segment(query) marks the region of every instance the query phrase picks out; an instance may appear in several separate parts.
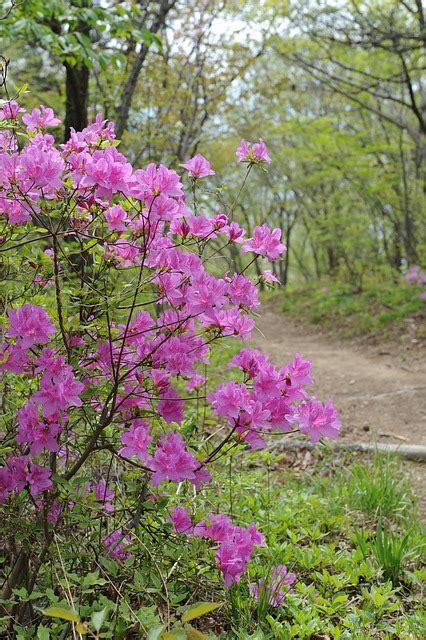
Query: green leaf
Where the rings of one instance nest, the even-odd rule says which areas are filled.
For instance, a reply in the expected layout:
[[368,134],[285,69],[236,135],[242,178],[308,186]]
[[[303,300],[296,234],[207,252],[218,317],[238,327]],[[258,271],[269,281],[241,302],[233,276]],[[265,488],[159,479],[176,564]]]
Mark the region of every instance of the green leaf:
[[42,625],[40,625],[37,630],[37,640],[49,640],[50,638],[50,630]]
[[208,636],[206,635],[200,631],[191,627],[191,628],[187,629],[187,634],[188,640],[208,640]]
[[151,628],[147,636],[147,640],[158,640],[164,630],[164,625],[155,625],[157,626]]
[[59,618],[65,620],[78,623],[80,622],[80,618],[78,614],[70,609],[62,608],[64,607],[54,606],[56,607],[51,607],[41,612],[45,615],[54,618]]
[[108,608],[106,606],[104,609],[98,612],[94,612],[91,617],[91,620],[94,627],[97,632],[99,632],[106,618],[108,612]]
[[219,603],[213,603],[203,602],[185,612],[182,617],[182,622],[185,623],[202,616],[213,611],[222,605]]

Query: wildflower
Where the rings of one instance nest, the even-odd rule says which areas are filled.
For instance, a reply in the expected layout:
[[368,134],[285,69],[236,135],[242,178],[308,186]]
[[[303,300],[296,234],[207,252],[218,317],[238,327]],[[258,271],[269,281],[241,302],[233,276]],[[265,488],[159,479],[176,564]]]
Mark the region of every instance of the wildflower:
[[115,511],[113,504],[111,502],[115,497],[115,492],[108,488],[107,484],[101,479],[98,483],[91,485],[90,489],[95,495],[97,501],[102,504],[104,513],[111,513]]
[[296,409],[293,415],[287,417],[290,422],[299,424],[300,432],[306,434],[310,435],[310,442],[318,442],[321,436],[332,438],[337,438],[341,425],[337,412],[333,406],[331,400],[328,400],[326,404],[321,403],[314,395],[310,400],[301,403]]
[[266,578],[262,578],[255,584],[250,585],[250,589],[251,593],[258,602],[262,602],[263,598],[267,599],[267,603],[271,606],[276,607],[280,606],[284,600],[287,593],[292,592],[290,588],[297,576],[293,573],[288,571],[286,566],[281,565],[271,567],[270,575]]
[[237,419],[241,411],[248,407],[250,399],[249,393],[247,387],[243,384],[241,384],[231,381],[219,385],[214,393],[210,393],[207,398],[216,414],[223,417],[232,418]]
[[148,457],[147,450],[148,445],[152,442],[152,437],[149,432],[149,424],[140,419],[135,419],[129,428],[121,437],[121,441],[125,446],[118,451],[121,456],[127,457],[138,456],[142,461],[146,461]]
[[51,470],[32,463],[30,462],[26,477],[27,482],[29,486],[30,492],[33,497],[44,491],[48,489],[52,486],[52,482],[50,478],[51,474]]
[[35,107],[30,114],[26,114],[22,117],[22,121],[27,125],[27,131],[33,131],[47,127],[52,127],[60,124],[60,119],[56,117],[52,109],[48,107],[41,105],[40,108]]
[[180,165],[181,167],[185,168],[188,172],[189,177],[192,177],[198,179],[212,175],[216,174],[214,170],[212,170],[210,162],[206,158],[199,153],[185,163]]
[[50,337],[56,330],[54,326],[51,322],[49,316],[45,310],[37,306],[29,304],[25,304],[17,309],[13,309],[8,312],[9,326],[6,336],[19,338],[17,344],[22,348],[26,349],[31,347],[35,344],[45,343],[48,342]]
[[241,250],[243,253],[252,252],[265,257],[270,261],[278,259],[283,252],[286,251],[286,246],[280,242],[281,234],[281,230],[277,228],[272,230],[265,224],[254,228],[253,237],[246,240]]
[[132,553],[126,549],[126,544],[131,543],[131,538],[130,534],[124,534],[121,529],[118,529],[107,535],[102,538],[108,556],[115,558],[119,560],[124,561],[132,557]]
[[114,205],[107,209],[104,214],[106,219],[108,223],[108,227],[110,230],[125,231],[126,227],[125,222],[127,219],[127,213],[120,205]]
[[195,478],[195,469],[200,465],[194,456],[186,450],[186,446],[180,434],[169,432],[163,439],[157,443],[157,447],[150,466],[154,472],[151,478],[151,482],[155,487],[161,482],[165,480],[169,480],[173,482],[180,482],[185,479],[193,481]]
[[184,507],[176,506],[170,513],[170,520],[176,533],[184,533],[187,535],[191,535],[193,528],[192,522],[187,511]]
[[238,162],[247,162],[251,164],[260,164],[265,163],[269,164],[271,161],[266,145],[263,140],[260,137],[258,143],[252,144],[242,138],[239,146],[236,151]]

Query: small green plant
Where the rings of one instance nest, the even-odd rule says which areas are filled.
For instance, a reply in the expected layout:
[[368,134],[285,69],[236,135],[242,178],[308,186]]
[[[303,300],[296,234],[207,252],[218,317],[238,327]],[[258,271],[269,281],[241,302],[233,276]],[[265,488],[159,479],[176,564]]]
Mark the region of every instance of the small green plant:
[[410,486],[407,478],[400,479],[396,461],[389,457],[376,454],[371,465],[359,464],[354,464],[344,485],[349,506],[365,513],[380,517],[385,517],[397,520],[405,516],[413,507],[413,498]]
[[398,585],[402,580],[404,572],[404,565],[408,554],[407,551],[410,536],[409,532],[402,537],[391,531],[388,526],[379,521],[377,526],[376,533],[372,540],[368,543],[361,532],[357,532],[357,539],[359,547],[365,559],[369,557],[372,551],[376,561],[382,571],[383,577],[385,581],[391,581],[394,586]]

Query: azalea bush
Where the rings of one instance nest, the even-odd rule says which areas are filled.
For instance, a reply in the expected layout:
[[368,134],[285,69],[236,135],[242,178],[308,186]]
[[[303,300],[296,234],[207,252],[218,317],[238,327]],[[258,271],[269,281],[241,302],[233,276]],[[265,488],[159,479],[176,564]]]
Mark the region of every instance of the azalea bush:
[[[257,286],[277,280],[267,266],[285,252],[280,230],[261,225],[249,234],[231,218],[237,202],[211,216],[203,214],[203,182],[216,174],[207,159],[199,154],[181,166],[184,177],[162,165],[135,169],[117,149],[113,124],[99,118],[81,132],[72,131],[68,142],[58,146],[48,130],[60,124],[52,110],[43,106],[28,113],[13,100],[4,103],[0,112],[0,264],[2,285],[0,341],[0,369],[2,376],[0,439],[0,507],[4,531],[1,544],[3,582],[2,609],[4,629],[38,629],[50,615],[65,620],[73,632],[97,634],[102,623],[98,617],[85,627],[75,610],[70,581],[93,574],[97,593],[115,603],[122,601],[120,576],[139,570],[142,555],[155,568],[155,555],[179,541],[182,551],[173,561],[170,575],[160,577],[167,596],[167,582],[174,571],[185,575],[186,549],[194,546],[198,571],[218,571],[225,588],[231,588],[244,574],[256,548],[267,545],[262,527],[221,511],[202,496],[215,481],[215,473],[236,450],[259,450],[266,446],[268,434],[302,432],[313,441],[338,435],[340,423],[333,405],[308,396],[307,387],[312,384],[311,363],[298,355],[278,368],[263,354],[244,345],[255,327],[254,312],[259,306]],[[297,577],[279,564],[252,587],[252,594],[274,607]],[[263,140],[253,144],[243,140],[235,154],[244,167],[242,189],[251,170],[262,170],[271,160]],[[242,341],[241,349],[221,368],[233,376],[218,383],[209,377],[209,360],[224,340]],[[246,255],[244,270],[237,272],[227,250],[232,244]],[[248,278],[253,261],[261,261],[261,277]],[[161,630],[170,623],[169,603],[161,613]],[[92,604],[94,588],[86,598]]]

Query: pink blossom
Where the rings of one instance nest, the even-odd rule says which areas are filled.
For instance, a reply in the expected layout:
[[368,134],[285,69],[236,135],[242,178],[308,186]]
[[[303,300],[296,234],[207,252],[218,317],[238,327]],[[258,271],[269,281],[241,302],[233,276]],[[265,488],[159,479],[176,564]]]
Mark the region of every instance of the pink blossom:
[[121,456],[127,457],[138,456],[142,461],[146,461],[148,458],[147,448],[152,441],[152,437],[149,432],[149,425],[143,420],[139,419],[135,419],[129,428],[121,437],[121,441],[125,446],[118,451]]
[[270,606],[277,607],[283,603],[287,593],[292,592],[290,588],[296,578],[295,574],[288,571],[286,566],[281,565],[271,567],[269,575],[265,578],[261,578],[256,584],[250,585],[250,591],[257,601],[261,602],[265,599]]
[[53,111],[51,108],[41,105],[40,108],[34,108],[32,112],[23,116],[22,118],[23,122],[27,125],[27,130],[30,131],[47,127],[52,127],[60,124],[60,120],[55,116]]
[[189,176],[197,179],[216,174],[214,170],[212,170],[210,162],[206,158],[200,154],[196,154],[193,158],[189,160],[186,163],[179,165],[188,171]]
[[26,349],[36,344],[44,343],[48,342],[50,337],[56,330],[54,326],[51,322],[49,316],[45,310],[35,305],[28,304],[24,304],[21,308],[8,310],[9,328],[6,334],[9,337],[14,337],[18,338],[17,344],[22,348]]
[[154,472],[151,478],[151,482],[155,487],[161,482],[165,480],[169,480],[173,482],[180,482],[186,479],[194,482],[195,476],[195,469],[200,465],[195,457],[186,450],[186,446],[179,433],[168,432],[164,438],[157,443],[157,447],[153,458],[150,464],[151,468]]
[[11,373],[19,374],[24,372],[29,361],[26,351],[20,344],[10,344],[5,342],[0,344],[0,371],[7,370],[13,372]]
[[260,302],[259,301],[257,289],[251,281],[243,275],[235,273],[231,278],[227,278],[228,287],[227,288],[227,292],[232,302],[238,305],[243,305],[250,309],[254,307],[259,306]]
[[286,246],[280,242],[281,234],[281,230],[277,228],[271,230],[265,223],[261,226],[256,226],[253,232],[253,237],[246,240],[241,250],[243,253],[252,252],[265,257],[270,261],[278,259],[283,252],[286,251]]
[[19,491],[23,490],[27,482],[27,476],[28,464],[29,460],[28,456],[22,456],[10,455],[7,459],[7,466],[15,488]]
[[304,360],[298,352],[291,362],[281,369],[280,375],[283,377],[288,376],[292,386],[296,386],[311,385],[315,383],[311,376],[312,362],[308,360]]
[[250,401],[250,397],[248,389],[244,384],[240,384],[233,381],[229,381],[218,386],[215,392],[209,394],[207,398],[211,404],[213,409],[217,415],[224,417],[237,419],[241,411],[245,410],[249,405]]
[[131,188],[131,194],[140,198],[147,199],[150,206],[153,202],[148,199],[157,198],[162,194],[171,197],[178,198],[182,198],[184,195],[179,175],[174,171],[169,169],[163,165],[157,167],[154,163],[150,163],[145,170],[141,169],[134,172],[133,180]]
[[280,281],[274,273],[270,270],[264,270],[262,273],[261,278],[266,282],[275,282],[279,284],[280,284]]
[[111,502],[115,497],[115,492],[108,488],[107,484],[102,479],[98,483],[91,485],[90,489],[95,495],[97,501],[102,504],[104,513],[111,513],[115,511],[113,504]]
[[326,404],[321,403],[314,395],[310,400],[301,403],[296,409],[292,416],[288,416],[288,420],[293,423],[299,424],[300,432],[306,434],[310,434],[310,442],[318,442],[321,436],[332,438],[337,438],[341,425],[337,412],[333,406],[331,400],[328,400]]
[[0,467],[0,503],[5,502],[8,498],[10,493],[15,489],[16,485],[13,478],[9,468],[7,467]]
[[20,105],[14,100],[9,100],[3,104],[0,108],[0,121],[4,119],[16,119],[19,113],[26,111],[22,108],[18,106]]
[[37,455],[44,449],[54,452],[59,451],[58,437],[62,429],[60,425],[54,422],[46,422],[40,419],[36,405],[29,401],[23,408],[18,411],[18,429],[17,442],[24,442],[29,443],[31,455]]
[[126,548],[127,544],[131,543],[131,538],[130,534],[126,534],[120,529],[118,529],[103,537],[102,540],[105,546],[107,555],[121,561],[124,561],[132,557],[132,553]]
[[58,412],[66,410],[71,406],[81,407],[82,402],[79,396],[83,390],[84,385],[75,379],[72,372],[66,371],[66,373],[57,377],[53,377],[47,373],[43,375],[40,385],[40,390],[33,394],[32,398],[33,402],[42,405],[43,415],[47,418],[54,418]]
[[57,150],[52,147],[46,148],[39,147],[38,145],[33,144],[26,147],[21,154],[20,159],[19,171],[20,179],[24,181],[26,191],[30,191],[36,188],[43,191],[44,197],[53,197],[55,190],[62,188],[62,174],[65,164],[63,159]]
[[239,226],[237,222],[233,221],[231,223],[226,225],[220,229],[220,232],[228,236],[230,241],[231,242],[242,243],[244,240],[245,230]]
[[266,145],[263,140],[260,137],[258,143],[252,144],[242,138],[239,146],[236,151],[238,162],[247,162],[253,164],[260,164],[265,163],[269,164],[271,161]]
[[104,214],[106,219],[108,223],[108,227],[110,230],[125,231],[126,227],[125,222],[127,218],[127,213],[120,205],[114,205],[106,210]]
[[180,424],[184,418],[184,400],[181,399],[175,389],[169,387],[160,393],[160,401],[157,406],[157,410],[163,419],[169,424],[173,422]]
[[30,462],[28,470],[26,477],[27,482],[29,486],[30,492],[33,497],[44,491],[48,489],[52,486],[51,475],[51,469],[43,467]]
[[170,520],[176,533],[184,533],[188,536],[192,534],[193,528],[192,522],[187,511],[184,507],[178,506],[171,510],[170,515]]
[[268,357],[259,351],[254,349],[243,348],[239,353],[232,358],[229,364],[230,367],[239,367],[244,371],[249,379],[254,378],[262,368],[268,364]]

